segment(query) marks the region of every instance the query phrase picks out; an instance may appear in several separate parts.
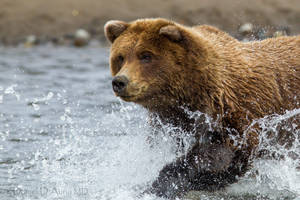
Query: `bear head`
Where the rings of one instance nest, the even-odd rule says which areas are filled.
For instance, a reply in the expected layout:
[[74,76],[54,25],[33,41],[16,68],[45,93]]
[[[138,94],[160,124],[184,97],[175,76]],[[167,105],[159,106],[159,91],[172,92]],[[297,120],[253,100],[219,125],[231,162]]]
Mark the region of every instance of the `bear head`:
[[205,40],[201,39],[201,36],[194,33],[189,28],[168,20],[162,19],[144,19],[128,23],[121,21],[110,21],[105,24],[105,34],[107,38],[112,44],[110,58],[110,67],[113,78],[112,86],[115,94],[125,101],[138,103],[150,110],[161,110],[162,106],[170,109],[184,105],[193,107],[195,104],[198,110],[206,111],[201,108],[201,104],[204,108],[210,103],[205,96],[207,96],[206,86],[211,85],[208,89],[213,90],[216,84],[207,83],[214,80],[216,75],[209,70],[209,60],[207,54],[211,52]]

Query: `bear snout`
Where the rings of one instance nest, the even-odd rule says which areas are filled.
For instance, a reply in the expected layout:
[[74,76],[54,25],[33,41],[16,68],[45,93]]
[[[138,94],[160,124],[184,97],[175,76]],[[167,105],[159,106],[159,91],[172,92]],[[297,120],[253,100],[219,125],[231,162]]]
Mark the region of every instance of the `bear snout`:
[[117,76],[113,78],[112,82],[112,86],[115,93],[119,96],[120,96],[124,95],[127,85],[129,81],[126,76]]

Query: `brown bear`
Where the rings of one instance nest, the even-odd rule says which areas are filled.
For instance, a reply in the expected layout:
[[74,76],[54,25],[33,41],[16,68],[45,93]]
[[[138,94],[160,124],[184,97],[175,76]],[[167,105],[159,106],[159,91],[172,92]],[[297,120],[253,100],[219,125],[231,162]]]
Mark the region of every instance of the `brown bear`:
[[[193,131],[197,140],[196,144],[190,149],[188,153],[163,168],[149,190],[159,196],[170,198],[174,198],[181,195],[190,190],[213,190],[221,188],[236,181],[238,176],[243,175],[249,166],[250,160],[258,144],[259,131],[248,128],[252,121],[274,113],[283,114],[287,110],[300,108],[300,36],[274,38],[260,41],[242,43],[216,28],[207,25],[192,27],[187,27],[171,21],[159,18],[137,20],[130,23],[119,21],[108,21],[105,26],[105,35],[112,44],[110,58],[110,67],[113,78],[112,84],[115,94],[125,101],[134,102],[141,105],[147,109],[151,116],[157,116],[165,123],[170,123],[181,128],[186,131]],[[189,117],[185,109],[202,112],[213,118],[217,125],[213,130],[206,129],[202,119],[195,120]]]

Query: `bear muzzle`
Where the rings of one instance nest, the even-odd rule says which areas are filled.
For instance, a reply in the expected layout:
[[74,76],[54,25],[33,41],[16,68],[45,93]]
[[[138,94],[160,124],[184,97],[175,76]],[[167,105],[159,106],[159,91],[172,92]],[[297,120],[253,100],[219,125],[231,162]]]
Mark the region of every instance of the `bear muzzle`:
[[124,96],[126,92],[126,88],[128,84],[129,80],[128,81],[127,77],[122,75],[123,76],[117,76],[113,78],[112,83],[113,90],[116,94],[118,96]]
[[119,96],[122,100],[130,102],[136,102],[141,100],[147,92],[148,86],[149,88],[149,84],[148,82],[135,79],[131,79],[127,77],[129,76],[123,75],[118,75],[114,77],[112,81],[112,87],[114,92],[116,96]]

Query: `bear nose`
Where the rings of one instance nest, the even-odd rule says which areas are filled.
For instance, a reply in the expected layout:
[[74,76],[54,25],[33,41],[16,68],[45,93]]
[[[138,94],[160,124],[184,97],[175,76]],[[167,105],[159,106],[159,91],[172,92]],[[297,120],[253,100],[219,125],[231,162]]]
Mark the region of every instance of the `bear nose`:
[[127,77],[123,76],[117,76],[113,78],[112,83],[113,88],[114,92],[119,93],[125,92],[124,91],[125,89],[129,81],[128,81]]

